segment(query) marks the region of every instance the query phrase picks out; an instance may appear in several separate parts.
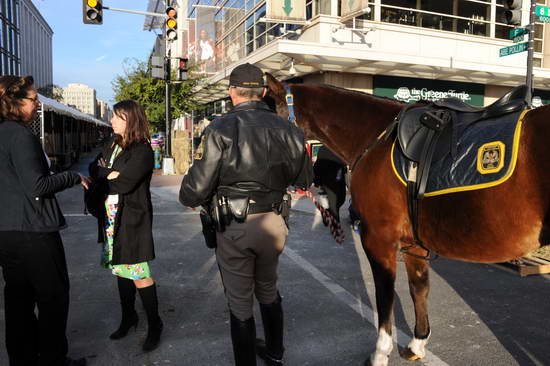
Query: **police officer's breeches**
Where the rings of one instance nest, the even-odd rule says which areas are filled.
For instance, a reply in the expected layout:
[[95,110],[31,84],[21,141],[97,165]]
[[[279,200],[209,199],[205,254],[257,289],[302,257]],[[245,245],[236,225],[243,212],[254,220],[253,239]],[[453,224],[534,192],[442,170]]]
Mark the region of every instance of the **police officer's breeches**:
[[253,314],[253,294],[261,304],[271,304],[277,300],[277,271],[279,255],[282,253],[288,233],[286,225],[282,217],[272,212],[249,215],[245,223],[232,222],[223,233],[217,233],[218,246],[216,250],[216,255],[230,310],[238,319],[243,320],[249,319]]

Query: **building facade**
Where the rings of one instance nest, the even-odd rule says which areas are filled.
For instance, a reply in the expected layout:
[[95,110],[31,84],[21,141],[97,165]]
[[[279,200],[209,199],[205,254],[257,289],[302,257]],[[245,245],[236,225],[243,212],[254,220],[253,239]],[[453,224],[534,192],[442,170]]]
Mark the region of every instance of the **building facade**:
[[111,120],[112,116],[112,112],[110,107],[107,103],[103,101],[98,99],[97,101],[96,110],[96,118],[100,119],[101,120],[109,122]]
[[34,5],[31,0],[20,0],[20,41],[21,63],[21,75],[32,75],[37,88],[48,86],[53,84],[53,65],[52,42],[53,31]]
[[[362,5],[354,12],[347,11],[353,0],[294,0],[291,7],[305,6],[305,20],[270,18],[269,10],[281,6],[281,0],[189,0],[187,4],[188,28],[183,31],[182,38],[187,40],[188,57],[200,65],[200,71],[207,76],[207,84],[218,84],[218,88],[206,88],[197,94],[204,104],[220,102],[226,95],[228,76],[234,67],[247,61],[283,80],[298,77],[305,83],[323,83],[408,101],[454,96],[474,105],[488,105],[514,86],[525,83],[526,52],[505,56],[500,55],[500,49],[514,45],[508,34],[513,27],[503,23],[504,0],[354,0]],[[535,105],[550,103],[550,44],[549,27],[538,22],[535,26],[535,56],[534,63]],[[528,24],[530,1],[522,1],[522,24]],[[214,52],[203,57],[201,49],[209,43],[215,45]],[[545,5],[546,0],[538,0],[538,4]]]
[[19,0],[5,0],[0,2],[0,75],[20,75],[21,66],[20,37],[19,10],[20,4]]
[[32,75],[37,88],[48,86],[53,83],[53,66],[52,43],[53,31],[34,5],[31,0],[2,0],[0,4],[0,75]]
[[97,103],[96,96],[96,90],[86,85],[82,84],[68,84],[67,88],[63,88],[63,103],[67,105],[72,106],[84,113],[94,116],[96,116],[96,107]]

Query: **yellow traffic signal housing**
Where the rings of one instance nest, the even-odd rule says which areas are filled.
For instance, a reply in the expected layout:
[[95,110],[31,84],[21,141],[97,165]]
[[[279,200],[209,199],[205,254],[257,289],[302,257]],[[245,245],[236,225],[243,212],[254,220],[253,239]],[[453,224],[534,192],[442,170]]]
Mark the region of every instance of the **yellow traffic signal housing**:
[[168,7],[166,10],[167,19],[165,23],[166,31],[165,30],[166,39],[171,41],[177,39],[177,11],[176,9],[172,7]]
[[103,13],[102,0],[83,0],[83,20],[84,24],[103,24]]

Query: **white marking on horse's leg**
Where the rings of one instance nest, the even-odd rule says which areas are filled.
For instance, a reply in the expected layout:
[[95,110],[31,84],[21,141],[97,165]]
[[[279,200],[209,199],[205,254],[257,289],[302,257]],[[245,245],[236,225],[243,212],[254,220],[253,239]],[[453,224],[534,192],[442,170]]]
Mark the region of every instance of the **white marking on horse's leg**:
[[372,366],[388,366],[389,356],[393,348],[393,341],[391,336],[383,329],[379,331],[378,339],[376,345],[376,349],[375,353],[371,355],[371,362]]
[[409,344],[408,347],[418,358],[424,358],[426,354],[426,350],[425,347],[427,343],[431,333],[431,330],[427,337],[423,339],[413,338]]
[[[362,302],[360,298],[354,296],[349,292],[314,266],[299,254],[289,247],[285,247],[283,254],[287,256],[305,271],[307,272],[324,287],[350,308],[360,315],[368,322],[374,326],[378,323],[369,320],[378,318],[372,308]],[[450,366],[428,350],[426,350],[426,358],[422,364],[428,366]],[[409,338],[404,331],[398,328],[394,328],[400,346],[405,347]]]

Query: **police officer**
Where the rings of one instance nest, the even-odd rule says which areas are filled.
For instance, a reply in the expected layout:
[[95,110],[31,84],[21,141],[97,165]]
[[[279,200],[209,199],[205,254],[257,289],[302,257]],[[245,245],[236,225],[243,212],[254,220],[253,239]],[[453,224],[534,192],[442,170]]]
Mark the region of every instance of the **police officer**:
[[[231,335],[235,361],[238,366],[256,365],[256,353],[269,365],[282,365],[283,351],[283,312],[277,286],[278,259],[284,247],[288,232],[284,217],[288,212],[286,188],[290,185],[296,185],[305,189],[311,185],[313,173],[310,159],[306,151],[303,133],[297,127],[275,114],[262,100],[266,93],[264,75],[259,68],[247,63],[236,67],[230,75],[229,95],[235,107],[224,116],[215,120],[205,130],[193,165],[183,180],[179,198],[183,205],[193,207],[208,204],[214,195],[214,204],[222,214],[217,216],[218,224],[216,255],[230,311]],[[256,340],[253,312],[253,294],[259,302],[266,340]]]

